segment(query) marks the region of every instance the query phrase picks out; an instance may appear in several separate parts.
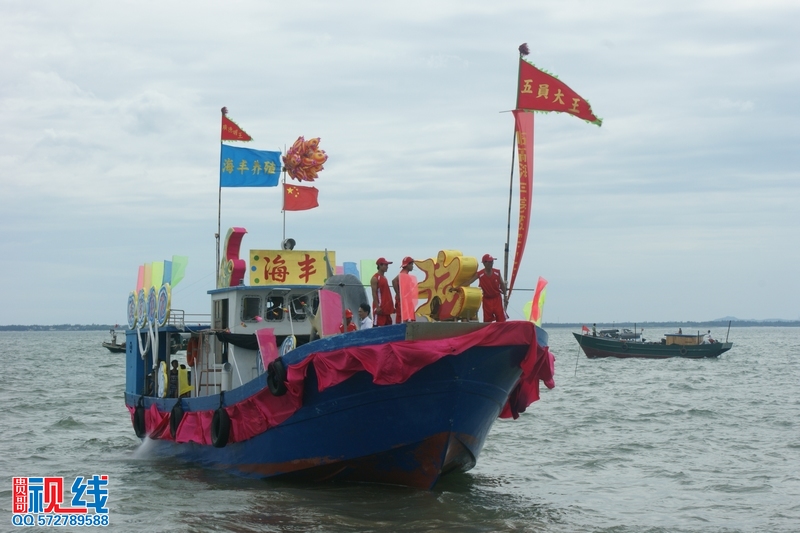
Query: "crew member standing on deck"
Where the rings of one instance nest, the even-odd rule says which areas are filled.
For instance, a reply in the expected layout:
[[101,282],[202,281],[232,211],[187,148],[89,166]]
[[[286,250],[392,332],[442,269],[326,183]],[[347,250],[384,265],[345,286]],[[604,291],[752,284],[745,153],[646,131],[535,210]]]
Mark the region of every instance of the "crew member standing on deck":
[[504,301],[506,297],[506,286],[502,278],[499,270],[493,268],[493,262],[495,259],[489,254],[485,254],[482,259],[484,269],[477,272],[467,285],[471,284],[477,279],[483,294],[482,304],[484,317],[483,322],[506,322],[506,317],[504,306]]
[[167,398],[175,398],[179,397],[179,364],[177,360],[172,360],[171,365],[172,367],[168,375],[168,383]]
[[387,279],[384,274],[388,269],[389,261],[382,257],[376,261],[377,271],[371,279],[372,296],[373,300],[374,322],[375,327],[388,325],[392,325],[392,315],[395,311],[392,299],[391,290]]

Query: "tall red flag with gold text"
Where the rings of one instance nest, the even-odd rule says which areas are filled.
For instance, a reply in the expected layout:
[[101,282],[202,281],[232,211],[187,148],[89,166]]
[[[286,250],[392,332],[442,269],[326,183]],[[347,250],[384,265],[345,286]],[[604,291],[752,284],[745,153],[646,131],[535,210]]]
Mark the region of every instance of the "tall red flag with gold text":
[[513,266],[509,286],[509,297],[513,288],[525,248],[529,228],[533,186],[533,114],[519,109],[513,111],[515,119],[515,126],[517,145],[517,155],[519,163],[519,189],[520,195],[518,233]]

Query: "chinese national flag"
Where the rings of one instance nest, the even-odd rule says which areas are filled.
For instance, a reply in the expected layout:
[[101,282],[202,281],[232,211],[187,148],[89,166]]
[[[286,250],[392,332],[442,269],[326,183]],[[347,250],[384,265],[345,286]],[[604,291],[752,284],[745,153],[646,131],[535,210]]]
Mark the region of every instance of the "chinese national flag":
[[588,102],[557,78],[540,70],[520,57],[519,83],[517,102],[517,109],[530,110],[563,112],[570,113],[582,119],[600,126],[603,120],[594,115]]
[[288,185],[284,183],[284,211],[297,211],[306,210],[318,207],[318,189],[311,187],[292,185]]
[[250,141],[253,139],[235,123],[223,114],[222,118],[221,137],[221,141]]

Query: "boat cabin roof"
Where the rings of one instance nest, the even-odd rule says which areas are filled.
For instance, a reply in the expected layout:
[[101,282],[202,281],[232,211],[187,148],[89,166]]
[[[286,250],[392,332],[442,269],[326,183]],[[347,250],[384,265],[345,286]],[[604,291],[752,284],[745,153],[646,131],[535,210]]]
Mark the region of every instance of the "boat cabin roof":
[[277,291],[281,292],[298,291],[310,292],[321,289],[323,286],[315,285],[266,285],[262,286],[244,285],[240,285],[232,287],[226,287],[208,290],[207,293],[211,295],[220,294],[230,292],[244,291],[251,292],[264,292]]

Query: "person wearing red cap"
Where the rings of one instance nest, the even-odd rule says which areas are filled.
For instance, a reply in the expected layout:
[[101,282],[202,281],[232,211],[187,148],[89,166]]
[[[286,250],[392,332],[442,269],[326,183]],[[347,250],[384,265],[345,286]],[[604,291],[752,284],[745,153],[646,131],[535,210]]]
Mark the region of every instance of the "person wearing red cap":
[[383,326],[392,324],[392,315],[395,311],[392,300],[391,290],[388,281],[385,276],[385,273],[388,269],[388,265],[393,263],[382,257],[376,261],[377,271],[372,277],[370,282],[372,291],[373,304],[374,326]]
[[[400,323],[403,322],[401,314],[401,302],[400,275],[408,275],[413,270],[414,264],[414,260],[410,256],[406,256],[401,263],[401,270],[398,274],[392,281],[392,286],[395,292],[396,323]],[[408,317],[405,321],[414,321],[414,317]]]
[[[352,322],[353,315],[350,309],[345,309],[345,317],[347,328],[347,332],[357,331],[356,324]],[[345,333],[344,325],[340,323],[339,329],[340,333]]]
[[477,279],[483,294],[482,306],[484,315],[483,322],[506,322],[506,317],[504,306],[504,302],[506,295],[506,286],[502,278],[499,270],[493,268],[494,257],[489,254],[485,254],[482,258],[484,269],[477,272],[473,277],[466,285],[469,285]]

